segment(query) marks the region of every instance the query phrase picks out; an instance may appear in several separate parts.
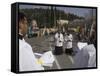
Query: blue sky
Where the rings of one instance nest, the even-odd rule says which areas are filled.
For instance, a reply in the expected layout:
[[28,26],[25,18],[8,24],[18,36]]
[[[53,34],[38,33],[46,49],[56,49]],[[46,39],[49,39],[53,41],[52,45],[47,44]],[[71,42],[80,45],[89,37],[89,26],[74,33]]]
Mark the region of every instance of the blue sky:
[[[67,13],[72,13],[76,15],[85,17],[86,13],[87,14],[89,15],[90,11],[94,10],[93,11],[95,15],[95,9],[87,8],[81,8],[73,7],[75,8],[71,7],[56,7],[57,9],[65,11]],[[50,6],[48,7],[49,6],[45,6],[41,5],[43,6],[35,5],[19,5],[21,6],[18,8],[22,9],[28,8],[27,9],[33,8],[31,9],[38,8],[42,8],[47,9],[45,8],[50,8]]]

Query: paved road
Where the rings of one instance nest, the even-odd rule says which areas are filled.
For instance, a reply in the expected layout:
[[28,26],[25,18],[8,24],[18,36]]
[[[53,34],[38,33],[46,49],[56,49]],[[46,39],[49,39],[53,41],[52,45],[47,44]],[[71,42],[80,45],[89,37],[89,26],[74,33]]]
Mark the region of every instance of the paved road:
[[[65,69],[74,68],[78,68],[78,66],[80,66],[79,69],[81,66],[81,63],[83,63],[87,62],[85,61],[83,62],[78,60],[80,59],[81,60],[80,56],[81,58],[82,54],[83,53],[80,53],[79,49],[77,47],[77,40],[78,42],[77,37],[73,42],[73,49],[74,51],[78,51],[78,54],[77,52],[75,56],[71,56],[67,55],[64,53],[61,55],[54,55],[55,59],[55,62],[53,63],[53,67],[50,68],[46,67],[45,66],[45,70],[54,69]],[[29,38],[25,38],[25,39],[32,47],[34,52],[43,54],[44,52],[49,51],[51,50],[50,47],[52,47],[52,51],[54,50],[54,42],[51,42],[52,40],[53,35],[49,36],[39,37]],[[79,61],[80,62],[81,62],[80,64]],[[64,46],[65,48],[65,45]]]

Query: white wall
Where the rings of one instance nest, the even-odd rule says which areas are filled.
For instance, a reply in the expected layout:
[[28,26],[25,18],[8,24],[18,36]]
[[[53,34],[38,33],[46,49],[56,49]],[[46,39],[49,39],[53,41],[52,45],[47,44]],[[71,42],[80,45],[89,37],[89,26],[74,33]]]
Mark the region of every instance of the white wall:
[[[10,39],[11,33],[10,35],[11,31],[11,15],[9,14],[11,14],[10,10],[11,12],[11,8],[10,4],[17,1],[17,2],[20,1],[20,2],[23,1],[23,0],[1,0],[0,3],[0,76],[16,76],[16,74],[10,72],[10,65],[11,47],[10,49],[11,45],[11,41]],[[99,21],[100,19],[100,0],[24,0],[26,2],[31,2],[35,3],[33,2],[38,3],[38,2],[41,3],[58,4],[73,5],[89,6],[97,6],[98,8],[98,14],[99,12],[98,19],[98,29],[100,29],[100,25],[99,27],[100,23]],[[18,76],[34,76],[32,75],[37,76],[50,76],[55,75],[62,76],[60,75],[64,76],[66,75],[67,76],[74,76],[72,75],[81,76],[87,76],[85,75],[95,76],[99,75],[100,71],[100,65],[99,66],[99,69],[86,70],[68,71],[54,72],[38,73],[22,74]],[[98,50],[98,65],[99,63],[100,64],[100,49],[99,51],[100,47]],[[98,30],[98,35],[99,33],[98,39],[100,39],[100,30]],[[100,40],[97,41],[100,42]]]

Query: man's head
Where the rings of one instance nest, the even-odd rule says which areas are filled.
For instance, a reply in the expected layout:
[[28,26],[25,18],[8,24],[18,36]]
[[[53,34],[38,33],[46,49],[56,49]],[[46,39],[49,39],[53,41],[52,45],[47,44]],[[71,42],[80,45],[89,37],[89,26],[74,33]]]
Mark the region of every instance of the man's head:
[[26,35],[27,31],[27,20],[26,16],[22,13],[19,13],[18,16],[19,30],[19,34],[20,32],[24,37]]

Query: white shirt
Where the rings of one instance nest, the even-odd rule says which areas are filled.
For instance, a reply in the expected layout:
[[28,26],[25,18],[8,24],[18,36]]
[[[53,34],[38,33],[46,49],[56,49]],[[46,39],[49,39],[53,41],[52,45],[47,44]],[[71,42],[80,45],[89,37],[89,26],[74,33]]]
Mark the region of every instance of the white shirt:
[[61,32],[60,34],[56,33],[55,36],[55,45],[58,46],[63,46],[63,40],[64,42],[63,35]]
[[40,70],[44,70],[44,68],[39,64],[37,64],[37,60],[32,50],[32,47],[26,42],[25,42],[24,38],[23,40],[19,40],[19,70],[22,71],[31,71]]
[[88,67],[96,67],[96,50],[93,44],[91,44],[86,46],[83,48],[83,49],[84,52],[88,52],[89,58],[88,63]]
[[67,49],[72,48],[72,42],[73,38],[72,34],[67,35],[65,36],[66,48],[69,48]]

